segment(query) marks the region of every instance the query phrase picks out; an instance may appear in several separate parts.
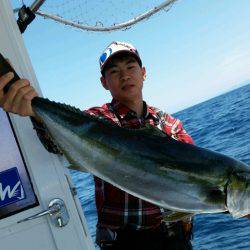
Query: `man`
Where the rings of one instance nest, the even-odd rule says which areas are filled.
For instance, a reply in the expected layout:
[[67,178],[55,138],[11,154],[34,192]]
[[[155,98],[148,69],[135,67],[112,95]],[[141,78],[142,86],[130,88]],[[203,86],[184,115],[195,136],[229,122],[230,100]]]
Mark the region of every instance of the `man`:
[[[98,218],[96,237],[97,244],[103,249],[140,249],[144,250],[163,249],[192,249],[190,242],[192,226],[190,222],[179,222],[165,224],[162,220],[163,209],[133,196],[96,177],[95,178],[95,189]],[[101,82],[103,87],[110,92],[113,98],[112,103],[107,103],[99,107],[95,107],[85,111],[92,115],[104,117],[120,126],[135,129],[144,127],[147,123],[157,127],[175,139],[187,143],[193,143],[192,139],[183,128],[181,122],[168,114],[148,105],[143,101],[142,90],[144,81],[146,77],[146,69],[142,66],[142,62],[138,52],[133,45],[122,42],[112,42],[104,51],[100,58]],[[31,99],[38,95],[35,90],[30,85],[28,81],[23,79],[15,83],[4,96],[2,90],[14,75],[10,73],[3,76],[0,80],[0,104],[5,111],[16,113],[25,116],[31,116],[34,125],[39,137],[45,146],[50,152],[57,153],[59,152],[45,127],[42,122],[32,109],[31,104]]]

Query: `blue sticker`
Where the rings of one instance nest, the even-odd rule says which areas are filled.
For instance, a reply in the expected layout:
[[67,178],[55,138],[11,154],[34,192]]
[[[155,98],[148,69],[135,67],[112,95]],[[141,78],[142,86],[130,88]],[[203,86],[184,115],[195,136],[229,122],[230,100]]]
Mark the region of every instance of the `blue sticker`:
[[100,61],[102,65],[106,60],[112,53],[112,49],[110,47],[107,51],[106,49],[106,53],[105,51],[102,55],[101,54]]
[[106,60],[107,56],[107,53],[103,53],[100,58],[101,63],[102,63]]
[[25,199],[26,196],[22,185],[18,171],[16,167],[9,169],[2,172],[0,172],[0,207],[5,206],[18,201]]

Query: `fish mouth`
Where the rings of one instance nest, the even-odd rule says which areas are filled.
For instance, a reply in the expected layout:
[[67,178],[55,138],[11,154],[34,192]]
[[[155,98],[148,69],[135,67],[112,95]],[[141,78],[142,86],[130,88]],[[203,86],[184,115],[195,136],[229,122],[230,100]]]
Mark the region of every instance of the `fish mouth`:
[[235,173],[231,176],[227,189],[227,206],[228,210],[232,215],[235,218],[239,218],[247,215],[250,214],[250,173]]

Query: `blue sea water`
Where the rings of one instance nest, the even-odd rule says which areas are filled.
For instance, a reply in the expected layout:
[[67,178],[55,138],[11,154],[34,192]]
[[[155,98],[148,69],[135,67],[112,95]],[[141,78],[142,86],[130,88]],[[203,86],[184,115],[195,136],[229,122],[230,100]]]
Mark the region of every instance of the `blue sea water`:
[[[185,128],[194,140],[196,145],[226,154],[244,162],[250,165],[250,84],[242,87],[199,104],[174,114],[175,117],[180,119],[183,123]],[[193,232],[194,236],[192,242],[194,250],[218,249],[223,250],[237,250],[239,249],[250,250],[250,219],[243,218],[239,219],[233,219],[229,214],[207,214],[205,215],[196,215],[194,218],[194,225]],[[79,197],[86,217],[93,240],[95,239],[95,227],[97,220],[95,203],[94,198],[94,187],[92,175],[75,171],[72,171],[72,178],[77,188]]]

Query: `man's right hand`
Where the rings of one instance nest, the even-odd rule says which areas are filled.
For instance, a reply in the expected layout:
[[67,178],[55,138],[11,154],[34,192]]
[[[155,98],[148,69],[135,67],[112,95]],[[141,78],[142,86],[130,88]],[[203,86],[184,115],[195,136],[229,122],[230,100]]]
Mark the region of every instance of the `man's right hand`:
[[12,72],[10,72],[0,77],[0,107],[2,107],[6,112],[10,112],[21,115],[22,116],[32,116],[38,120],[40,120],[39,119],[34,112],[31,105],[31,100],[38,95],[34,88],[31,86],[29,81],[25,79],[21,79],[17,81],[11,86],[6,94],[4,94],[3,89],[14,76]]

